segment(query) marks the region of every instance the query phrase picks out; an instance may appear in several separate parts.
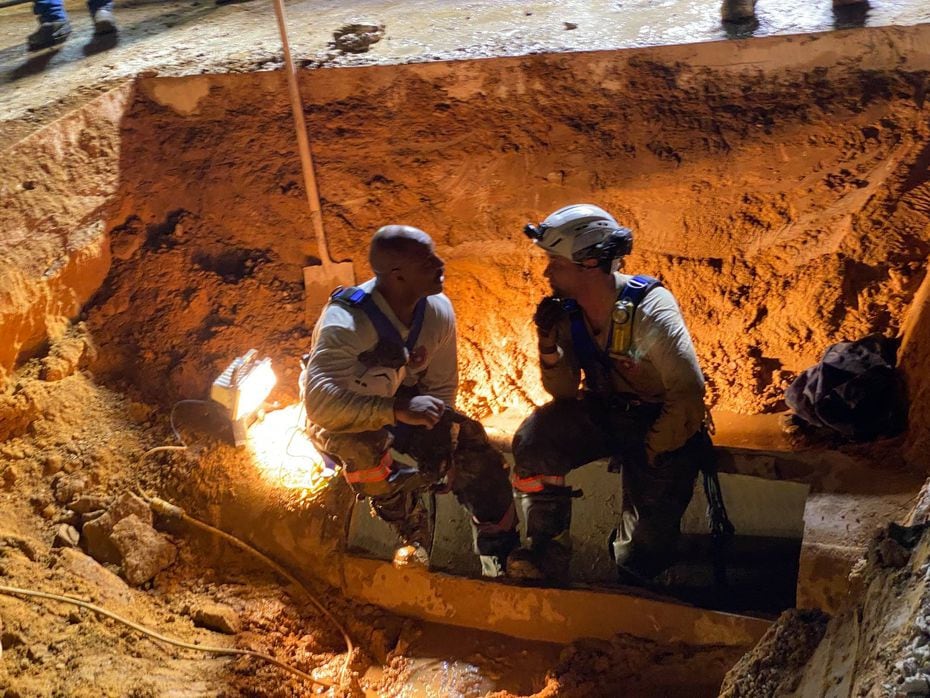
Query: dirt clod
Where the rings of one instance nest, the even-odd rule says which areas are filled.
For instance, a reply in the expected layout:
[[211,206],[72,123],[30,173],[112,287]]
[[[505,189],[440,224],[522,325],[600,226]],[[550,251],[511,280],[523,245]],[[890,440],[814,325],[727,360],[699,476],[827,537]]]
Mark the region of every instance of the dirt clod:
[[334,39],[330,46],[342,53],[367,53],[372,45],[380,41],[384,37],[385,28],[384,24],[360,23],[350,23],[336,30],[333,34]]
[[177,556],[177,548],[149,524],[140,520],[135,514],[130,514],[114,525],[110,539],[119,553],[125,578],[132,586],[138,586],[150,580],[174,562]]
[[195,625],[226,634],[238,634],[241,629],[241,622],[237,613],[230,606],[206,601],[197,601],[184,611],[193,619]]
[[72,548],[78,545],[80,538],[80,534],[76,528],[67,524],[60,524],[56,529],[55,536],[52,545],[55,548],[68,547]]

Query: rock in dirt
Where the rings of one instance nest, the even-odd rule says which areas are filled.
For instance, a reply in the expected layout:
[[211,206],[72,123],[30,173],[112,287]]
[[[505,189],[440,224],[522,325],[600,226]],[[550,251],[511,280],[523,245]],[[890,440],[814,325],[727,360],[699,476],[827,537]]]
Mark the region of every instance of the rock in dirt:
[[131,515],[135,516],[141,521],[150,525],[153,523],[153,516],[150,507],[146,502],[136,495],[130,492],[123,492],[112,504],[107,511],[112,519],[114,524]]
[[60,476],[56,478],[53,485],[53,492],[56,501],[62,504],[66,504],[74,500],[82,494],[87,487],[88,483],[86,476],[79,474]]
[[56,453],[57,454],[50,454],[46,456],[43,462],[43,473],[48,476],[54,475],[61,471],[63,467],[63,459],[61,455]]
[[2,473],[2,481],[5,489],[12,489],[19,478],[19,471],[15,466],[11,464],[4,469]]
[[81,518],[76,512],[69,509],[63,509],[55,520],[55,524],[67,524],[76,527],[80,526]]
[[226,605],[208,601],[198,601],[191,604],[184,612],[192,619],[197,626],[227,634],[237,634],[241,629],[241,623],[238,615],[233,609]]
[[80,535],[76,528],[67,524],[60,524],[56,530],[52,546],[54,548],[73,548],[78,546]]
[[110,602],[127,603],[131,601],[131,596],[126,582],[91,558],[77,549],[65,548],[59,550],[55,566],[69,571],[82,579],[94,588],[96,599],[104,605]]
[[908,696],[926,696],[930,695],[930,677],[923,675],[917,675],[905,679],[900,690]]
[[0,548],[4,548],[17,550],[27,557],[30,561],[34,562],[38,560],[40,547],[36,542],[28,538],[15,534],[0,531]]
[[110,539],[114,525],[113,521],[109,513],[104,513],[95,519],[88,521],[82,526],[83,546],[88,555],[98,562],[116,564],[120,563],[120,555],[118,550]]
[[380,41],[384,37],[385,26],[381,24],[352,23],[345,25],[333,33],[334,41],[329,43],[331,47],[343,53],[366,53],[372,45]]
[[26,655],[29,660],[34,663],[43,663],[48,656],[49,652],[47,646],[39,644],[29,645],[26,651]]
[[177,548],[150,525],[131,514],[114,525],[111,539],[122,558],[123,575],[131,585],[138,586],[148,581],[175,561],[177,554]]
[[10,649],[24,644],[23,633],[18,629],[11,626],[6,627],[0,626],[0,643],[4,649]]
[[105,497],[98,495],[89,495],[85,494],[80,496],[76,499],[68,503],[68,508],[78,514],[84,515],[94,511],[106,509],[107,502]]
[[148,505],[139,497],[129,492],[124,492],[111,505],[105,513],[86,522],[82,529],[85,551],[96,560],[102,563],[118,564],[122,563],[122,557],[117,547],[111,539],[114,528],[123,519],[133,516],[139,521],[150,527],[152,523],[152,514]]

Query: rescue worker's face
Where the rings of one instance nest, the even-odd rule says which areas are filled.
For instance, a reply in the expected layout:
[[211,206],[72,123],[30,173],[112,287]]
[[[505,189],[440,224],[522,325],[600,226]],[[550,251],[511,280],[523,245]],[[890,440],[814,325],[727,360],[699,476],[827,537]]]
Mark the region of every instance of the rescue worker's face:
[[548,255],[547,265],[543,274],[549,283],[554,295],[561,297],[573,297],[579,286],[591,272],[591,269],[582,266],[560,256]]
[[404,281],[412,295],[419,297],[437,294],[443,292],[444,276],[444,262],[435,252],[434,248],[431,244],[411,246],[410,252],[398,269],[400,276]]

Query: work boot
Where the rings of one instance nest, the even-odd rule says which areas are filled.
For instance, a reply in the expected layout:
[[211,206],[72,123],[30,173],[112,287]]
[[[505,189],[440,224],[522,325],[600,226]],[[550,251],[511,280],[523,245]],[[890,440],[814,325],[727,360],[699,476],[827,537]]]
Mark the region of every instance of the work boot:
[[755,17],[755,0],[723,0],[721,7],[721,17],[723,22],[743,22],[751,19]]
[[104,6],[93,13],[94,35],[98,36],[116,33],[118,29],[114,15],[110,6]]
[[567,586],[570,580],[569,569],[571,553],[569,546],[554,540],[547,540],[527,548],[518,548],[509,555],[506,562],[506,571],[509,578],[517,580],[538,582],[561,586]]
[[35,51],[50,47],[65,42],[70,35],[72,30],[69,20],[46,22],[41,23],[37,31],[31,34],[27,38],[27,43],[29,51]]

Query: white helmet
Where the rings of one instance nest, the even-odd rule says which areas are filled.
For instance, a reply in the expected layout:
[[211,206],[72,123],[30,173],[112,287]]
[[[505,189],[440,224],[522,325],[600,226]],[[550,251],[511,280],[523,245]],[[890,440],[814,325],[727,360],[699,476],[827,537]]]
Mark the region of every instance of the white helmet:
[[560,209],[551,214],[538,226],[527,225],[524,231],[535,243],[549,254],[566,258],[576,263],[581,263],[587,260],[595,260],[603,264],[608,264],[617,258],[629,254],[632,249],[632,231],[620,225],[609,213],[597,206],[589,204],[574,204]]

